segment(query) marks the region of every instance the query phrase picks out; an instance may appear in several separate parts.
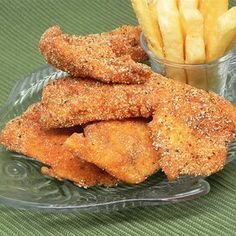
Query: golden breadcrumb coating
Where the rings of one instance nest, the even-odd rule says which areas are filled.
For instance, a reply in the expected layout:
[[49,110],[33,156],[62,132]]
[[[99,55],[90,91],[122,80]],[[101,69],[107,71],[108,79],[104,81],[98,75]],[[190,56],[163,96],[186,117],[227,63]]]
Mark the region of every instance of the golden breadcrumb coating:
[[[190,107],[184,111],[180,105],[180,107],[164,108],[158,110],[153,117],[153,119],[149,124],[152,133],[152,137],[154,148],[162,152],[160,163],[161,168],[171,180],[181,175],[193,175],[198,176],[200,175],[207,176],[218,171],[223,168],[226,159],[228,144],[234,139],[236,130],[235,125],[227,116],[223,117],[219,110],[213,107],[202,108],[202,111],[197,111],[197,105]],[[188,116],[184,115],[184,112],[188,112]]]
[[34,158],[50,167],[43,167],[42,170],[43,173],[57,178],[61,180],[65,179],[73,181],[76,185],[86,187],[97,185],[114,186],[117,182],[117,180],[96,166],[83,160],[78,157],[75,157],[63,144],[68,137],[78,129],[54,129],[45,131],[41,126],[39,122],[41,104],[38,103],[29,107],[27,111],[20,116],[10,121],[3,130],[0,135],[0,143],[8,149],[12,151],[21,153],[27,156]]
[[123,26],[111,32],[86,36],[72,36],[65,34],[63,34],[58,26],[55,26],[48,29],[43,35],[40,41],[39,46],[40,51],[50,65],[67,72],[74,77],[90,77],[105,82],[128,83],[142,83],[148,80],[151,72],[148,66],[135,62],[137,61],[141,61],[148,58],[139,44],[139,39],[141,31],[139,27],[129,26]]
[[[62,33],[58,25],[48,29],[43,35],[39,44],[39,49],[48,62],[59,69],[69,72],[70,76],[49,83],[44,89],[41,103],[33,105],[21,116],[10,121],[0,135],[0,143],[4,145],[10,150],[22,153],[38,160],[50,167],[42,167],[42,172],[60,179],[68,179],[80,186],[86,187],[96,185],[114,186],[119,180],[129,183],[140,183],[161,167],[171,181],[181,175],[207,176],[223,168],[227,155],[228,144],[235,139],[236,129],[236,108],[230,103],[216,95],[163,77],[151,71],[150,67],[136,62],[147,58],[139,43],[140,27],[124,26],[111,32],[86,36],[72,36]],[[148,125],[142,120],[122,120],[131,117],[152,118]],[[87,124],[82,134],[76,133],[76,125]],[[98,123],[88,124],[95,121],[102,121]]]
[[143,84],[139,86],[135,85],[109,84],[100,83],[93,80],[66,77],[55,81],[52,81],[44,88],[42,98],[42,106],[41,121],[43,126],[47,128],[60,127],[69,127],[80,124],[84,124],[91,121],[115,119],[121,119],[131,117],[148,117],[151,113],[148,103],[150,99],[150,94],[151,92],[149,88],[145,88]]
[[64,127],[87,123],[92,121],[122,119],[132,117],[153,117],[149,125],[152,133],[153,144],[156,150],[161,150],[162,154],[160,165],[170,179],[173,179],[181,175],[202,175],[206,176],[217,171],[223,167],[226,158],[228,144],[234,139],[236,130],[236,110],[234,106],[227,101],[215,94],[194,88],[188,85],[174,81],[153,73],[148,83],[137,85],[123,85],[111,84],[109,85],[89,80],[84,80],[69,78],[61,79],[52,82],[44,89],[42,102],[43,106],[41,120],[44,127]]
[[132,184],[137,184],[142,182],[149,176],[159,169],[159,160],[160,156],[158,152],[154,150],[151,139],[149,129],[146,122],[142,120],[124,120],[122,121],[108,121],[92,124],[85,127],[84,134],[75,133],[66,140],[65,144],[74,154],[83,159],[94,164],[103,169],[116,178],[124,182]]

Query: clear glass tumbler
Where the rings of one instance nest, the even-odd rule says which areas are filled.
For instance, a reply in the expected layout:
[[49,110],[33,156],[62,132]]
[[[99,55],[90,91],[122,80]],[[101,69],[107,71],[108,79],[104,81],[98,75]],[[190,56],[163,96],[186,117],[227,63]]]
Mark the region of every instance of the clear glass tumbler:
[[147,46],[145,38],[142,33],[140,39],[142,47],[148,55],[151,66],[154,71],[163,75],[169,78],[177,80],[207,91],[212,91],[222,96],[224,96],[226,85],[229,68],[230,63],[235,56],[235,50],[232,50],[219,59],[206,64],[200,64],[192,65],[175,63],[164,59],[157,58],[151,50]]

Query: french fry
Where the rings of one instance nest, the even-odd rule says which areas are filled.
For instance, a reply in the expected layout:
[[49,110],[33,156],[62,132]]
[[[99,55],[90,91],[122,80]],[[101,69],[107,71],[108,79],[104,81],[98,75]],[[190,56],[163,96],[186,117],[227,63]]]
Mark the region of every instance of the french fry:
[[198,36],[187,35],[185,43],[185,53],[186,51],[185,58],[186,56],[185,60],[186,64],[200,64],[204,63],[206,58],[205,51],[205,46],[203,38],[204,37]]
[[202,15],[198,9],[186,9],[182,7],[180,11],[181,21],[183,28],[183,29],[185,36],[188,35],[195,36],[199,36],[203,37],[204,27],[204,20],[202,16]]
[[207,71],[204,67],[200,67],[198,68],[193,68],[189,69],[186,71],[188,82],[188,84],[197,88],[201,89],[208,90],[208,84],[207,75]]
[[185,70],[181,68],[177,68],[170,66],[166,66],[165,70],[166,72],[165,76],[169,78],[173,79],[180,82],[187,83],[187,78]]
[[[192,1],[184,0],[179,2],[179,6],[182,26],[185,39],[185,64],[199,64],[204,63],[206,58],[205,53],[205,45],[203,37],[204,37],[204,20],[202,15],[197,8],[198,4],[197,0],[194,4],[188,5]],[[204,68],[192,69],[194,68],[190,67],[186,69],[186,75],[187,83],[193,86],[203,89],[207,87],[206,80],[206,74]]]
[[225,13],[228,9],[228,0],[199,0],[199,8],[204,18],[204,36],[206,47],[207,48],[210,43],[212,36],[213,38],[212,34],[215,28],[216,24],[218,18]]
[[[181,28],[180,17],[178,9],[176,0],[157,0],[156,4],[157,6],[157,16],[163,40],[164,50],[165,55],[167,60],[178,63],[184,63],[184,41]],[[183,69],[174,68],[170,66],[166,66],[166,76],[178,80],[182,82],[186,82],[186,75]]]
[[178,0],[178,6],[180,11],[182,8],[187,9],[197,9],[198,7],[198,5],[199,1],[197,0]]
[[206,58],[205,53],[205,45],[203,37],[204,37],[203,32],[204,34],[204,20],[200,11],[196,8],[189,9],[188,7],[182,6],[180,10],[181,21],[184,34],[185,38],[185,63],[188,64],[199,64],[204,63]]
[[[204,20],[202,15],[195,5],[190,8],[183,4],[180,5],[180,9],[181,21],[184,33],[185,39],[185,64],[201,64],[205,62],[206,57],[205,53],[204,32]],[[199,67],[195,69],[191,67],[186,69],[186,76],[188,84],[202,89],[206,89],[207,85],[206,72],[204,67]]]
[[[151,20],[153,23],[154,30],[157,32],[155,33],[159,44],[161,48],[159,51],[161,50],[161,53],[157,52],[162,55],[159,55],[160,58],[164,58],[163,47],[163,43],[162,36],[160,30],[159,24],[157,19],[156,10],[156,0],[146,0],[148,3],[149,12],[149,16],[151,19]],[[158,46],[153,46],[151,45],[152,48],[156,51],[157,51],[156,47]],[[158,57],[158,54],[157,55]]]
[[[188,35],[186,38],[185,45],[185,60],[186,64],[200,64],[204,63],[206,58],[205,51],[205,44],[202,36],[192,36]],[[207,73],[205,67],[197,66],[199,67],[189,67],[186,71],[188,83],[189,84],[195,87],[202,89],[208,89],[207,77]]]
[[221,57],[229,46],[236,36],[236,7],[233,7],[224,14],[217,20],[216,25],[213,32],[212,31],[212,36],[210,39],[207,50],[207,60],[208,62],[216,59]]
[[157,16],[163,40],[164,50],[167,61],[168,60],[179,63],[184,63],[184,53],[183,36],[181,30],[180,18],[176,2],[175,0],[157,0]]
[[157,19],[155,12],[155,1],[149,3],[148,0],[131,0],[132,4],[134,10],[140,25],[148,44],[149,49],[158,57],[160,58],[164,58],[163,47],[162,38],[159,27]]

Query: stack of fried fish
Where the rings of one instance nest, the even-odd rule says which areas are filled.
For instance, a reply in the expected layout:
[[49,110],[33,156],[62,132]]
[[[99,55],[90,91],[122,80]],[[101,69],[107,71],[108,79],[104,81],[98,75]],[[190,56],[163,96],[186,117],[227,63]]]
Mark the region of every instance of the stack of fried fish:
[[139,27],[124,26],[107,33],[96,34],[85,36],[74,36],[63,34],[57,25],[48,29],[43,35],[39,44],[40,51],[48,63],[68,73],[67,77],[51,81],[43,90],[42,100],[36,104],[31,105],[22,115],[8,122],[0,135],[0,142],[8,149],[35,158],[48,166],[41,169],[43,173],[57,178],[61,180],[66,179],[72,181],[78,186],[87,187],[96,185],[113,186],[120,182],[135,184],[141,183],[149,176],[161,169],[165,172],[169,180],[173,180],[182,175],[197,176],[207,176],[223,168],[227,155],[227,150],[230,142],[234,140],[236,132],[236,108],[227,101],[213,93],[200,90],[185,84],[171,80],[153,72],[148,66],[140,63],[147,58],[139,43],[140,31]]

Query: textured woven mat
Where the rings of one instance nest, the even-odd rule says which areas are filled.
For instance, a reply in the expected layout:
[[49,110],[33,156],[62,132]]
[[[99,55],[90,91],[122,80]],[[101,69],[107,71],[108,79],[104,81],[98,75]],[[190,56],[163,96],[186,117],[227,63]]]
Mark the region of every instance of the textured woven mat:
[[[35,211],[27,211],[11,209],[0,205],[0,235],[77,235],[191,235],[236,235],[236,161],[225,168],[225,170],[209,178],[211,189],[211,194],[194,201],[171,205],[152,207],[143,207],[108,213],[79,213],[56,214],[42,213]],[[123,24],[137,24],[128,0],[12,0],[0,0],[0,105],[2,105],[12,87],[17,80],[45,62],[37,51],[37,43],[43,31],[51,25],[59,24],[67,33],[84,34],[109,30]]]

